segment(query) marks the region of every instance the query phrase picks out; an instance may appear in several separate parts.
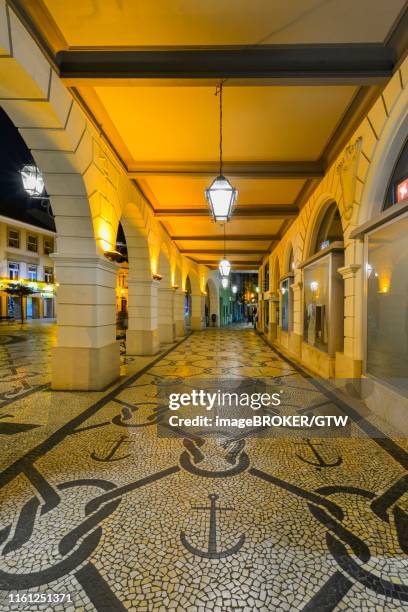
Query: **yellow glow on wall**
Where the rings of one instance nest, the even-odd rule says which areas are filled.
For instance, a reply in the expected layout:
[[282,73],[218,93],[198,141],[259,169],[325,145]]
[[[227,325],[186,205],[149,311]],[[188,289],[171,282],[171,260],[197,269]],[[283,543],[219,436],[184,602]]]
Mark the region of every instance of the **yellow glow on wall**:
[[150,261],[151,269],[152,274],[155,275],[158,273],[158,260],[156,255],[152,253]]
[[385,271],[379,273],[379,292],[385,294],[389,292],[390,290],[391,280],[390,275],[388,271],[383,272]]
[[103,252],[110,251],[115,249],[116,242],[116,238],[113,234],[113,229],[112,225],[107,222],[104,219],[98,218],[94,220],[95,228],[95,233],[97,242],[99,247]]

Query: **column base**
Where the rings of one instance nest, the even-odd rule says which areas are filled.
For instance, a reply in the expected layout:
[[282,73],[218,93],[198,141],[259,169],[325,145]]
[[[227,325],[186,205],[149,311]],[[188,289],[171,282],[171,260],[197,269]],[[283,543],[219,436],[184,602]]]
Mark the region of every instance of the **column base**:
[[120,343],[116,341],[111,344],[99,348],[69,347],[53,347],[51,360],[52,366],[52,381],[51,386],[52,390],[79,391],[97,391],[105,388],[119,378],[120,372]]
[[160,343],[168,344],[174,342],[176,334],[176,328],[175,324],[160,324],[159,322],[159,337]]
[[126,351],[127,355],[155,355],[159,350],[159,333],[157,329],[153,330],[130,330],[128,329],[126,333]]
[[194,330],[202,330],[203,328],[203,323],[201,317],[196,317],[192,316],[191,319],[191,329]]
[[290,353],[294,355],[299,359],[301,358],[301,354],[303,337],[300,335],[294,332],[290,332],[289,335],[289,345],[288,349]]
[[268,340],[271,342],[275,342],[277,339],[278,327],[275,322],[270,322],[270,324],[268,334]]
[[181,337],[185,336],[186,332],[184,320],[179,320],[178,322],[177,320],[175,324],[176,328],[176,337]]
[[362,360],[356,360],[351,357],[347,356],[340,352],[336,352],[335,361],[335,374],[336,378],[345,379],[356,379],[361,377],[362,371]]

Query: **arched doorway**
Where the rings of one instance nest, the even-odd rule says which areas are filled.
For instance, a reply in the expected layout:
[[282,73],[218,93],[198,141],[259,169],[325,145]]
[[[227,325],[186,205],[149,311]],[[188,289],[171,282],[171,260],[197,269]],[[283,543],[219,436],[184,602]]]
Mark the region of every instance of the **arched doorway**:
[[289,348],[290,340],[290,335],[293,331],[294,313],[294,302],[293,287],[292,287],[294,279],[294,261],[293,248],[291,243],[289,243],[286,248],[283,276],[281,278],[280,283],[281,305],[281,343],[285,345],[286,348]]
[[191,332],[192,305],[192,291],[190,278],[187,274],[185,285],[185,322],[186,330]]
[[269,306],[270,310],[269,337],[271,341],[275,341],[278,339],[280,322],[280,302],[279,289],[280,269],[278,257],[275,257],[272,270],[271,292]]
[[333,199],[325,202],[319,210],[309,236],[309,246],[308,257],[301,265],[303,272],[303,331],[302,358],[312,369],[326,377],[334,377],[335,369],[335,353],[343,350],[344,336],[344,282],[338,270],[344,266],[344,254],[343,231],[340,213],[337,204]]

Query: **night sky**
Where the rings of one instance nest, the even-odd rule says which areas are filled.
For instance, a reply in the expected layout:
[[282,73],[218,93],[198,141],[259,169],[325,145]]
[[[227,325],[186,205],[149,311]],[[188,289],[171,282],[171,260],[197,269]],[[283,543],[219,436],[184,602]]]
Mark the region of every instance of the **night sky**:
[[45,211],[38,200],[32,200],[24,190],[21,179],[20,172],[23,165],[35,163],[28,149],[19,133],[2,108],[0,106],[0,214],[12,218],[45,228],[55,230],[55,225],[53,220]]

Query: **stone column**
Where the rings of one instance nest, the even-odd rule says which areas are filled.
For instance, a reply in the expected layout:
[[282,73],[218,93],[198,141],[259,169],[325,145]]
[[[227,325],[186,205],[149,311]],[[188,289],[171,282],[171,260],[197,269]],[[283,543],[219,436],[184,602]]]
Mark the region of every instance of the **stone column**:
[[59,284],[57,299],[57,345],[52,351],[52,388],[58,390],[101,390],[119,377],[120,361],[119,343],[116,339],[115,304],[115,293],[117,265],[98,255],[62,255],[56,254],[52,256],[56,263],[56,272]]
[[278,336],[278,323],[276,315],[277,313],[277,305],[279,302],[279,296],[277,292],[271,294],[270,301],[270,305],[271,309],[270,314],[270,320],[269,331],[268,336],[269,340],[273,342],[277,340]]
[[292,307],[292,315],[293,319],[292,324],[292,329],[289,335],[289,351],[294,354],[300,359],[301,353],[301,348],[303,336],[302,323],[303,319],[301,310],[302,306],[302,291],[303,287],[302,282],[298,281],[290,285],[290,289],[292,290],[292,298],[293,302]]
[[362,324],[362,315],[361,311],[363,278],[362,277],[363,272],[361,264],[354,264],[350,264],[338,269],[344,281],[344,348],[343,352],[336,352],[336,378],[360,378],[362,370],[362,357],[357,348],[360,341]]
[[176,330],[176,337],[182,337],[186,334],[185,317],[185,305],[186,295],[182,290],[177,290],[174,294],[174,315]]
[[203,329],[204,325],[204,312],[205,296],[201,293],[197,294],[192,294],[191,297],[192,303],[192,307],[191,326],[192,330],[199,330]]
[[40,319],[44,318],[44,302],[45,298],[41,297],[40,297],[38,301],[39,309],[38,315],[39,319]]
[[174,342],[176,335],[176,327],[174,319],[174,289],[171,287],[159,287],[158,292],[158,326],[160,343],[164,343],[166,344]]
[[129,273],[128,282],[128,329],[126,335],[126,351],[128,355],[153,355],[157,353],[159,349],[159,337],[157,313],[158,293],[158,281],[152,280],[139,280],[132,278]]

